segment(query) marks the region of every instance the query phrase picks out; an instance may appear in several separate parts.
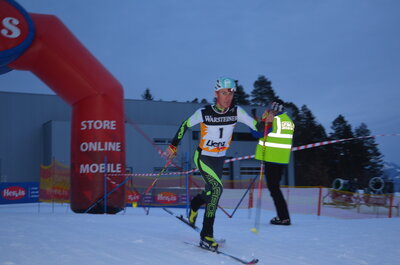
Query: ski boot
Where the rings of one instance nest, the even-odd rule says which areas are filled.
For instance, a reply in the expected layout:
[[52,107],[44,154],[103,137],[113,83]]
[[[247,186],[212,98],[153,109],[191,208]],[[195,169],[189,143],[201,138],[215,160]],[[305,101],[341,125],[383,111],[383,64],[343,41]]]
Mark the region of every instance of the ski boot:
[[291,223],[290,219],[285,219],[281,220],[280,218],[276,217],[274,217],[274,218],[270,220],[270,224],[277,225],[291,225]]
[[213,237],[205,236],[201,238],[199,246],[203,248],[212,251],[216,252],[218,248],[218,244]]
[[191,209],[190,208],[189,219],[188,217],[189,224],[193,227],[195,227],[195,223],[197,218],[198,212],[199,211],[195,211]]

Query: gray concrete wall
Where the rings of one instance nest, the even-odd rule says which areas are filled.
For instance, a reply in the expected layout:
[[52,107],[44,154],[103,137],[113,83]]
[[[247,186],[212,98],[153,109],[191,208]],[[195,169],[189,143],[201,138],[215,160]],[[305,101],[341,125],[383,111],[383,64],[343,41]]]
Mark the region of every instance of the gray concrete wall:
[[70,107],[58,97],[53,95],[28,94],[22,93],[0,92],[0,141],[1,177],[2,181],[12,182],[39,181],[39,166],[43,163],[44,145],[44,139],[43,124],[50,120],[65,121],[69,121],[71,114]]

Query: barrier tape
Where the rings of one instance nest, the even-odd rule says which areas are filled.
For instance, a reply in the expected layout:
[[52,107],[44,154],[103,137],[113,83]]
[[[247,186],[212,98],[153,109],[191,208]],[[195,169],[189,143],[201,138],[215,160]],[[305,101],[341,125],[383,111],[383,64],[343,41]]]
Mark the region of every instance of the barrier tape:
[[360,139],[372,138],[386,136],[400,136],[400,134],[399,133],[395,133],[393,134],[382,134],[367,136],[354,137],[345,139],[332,140],[326,141],[310,144],[305,145],[297,147],[293,147],[292,150],[293,151],[297,151],[311,148],[320,146],[327,145],[335,143],[353,140]]
[[[385,136],[400,136],[400,133],[395,133],[393,134],[382,134],[366,136],[355,137],[343,139],[333,140],[326,141],[303,145],[302,146],[294,147],[293,146],[292,151],[298,151],[312,148],[331,144],[347,141],[359,139],[373,138]],[[124,174],[108,174],[108,176],[130,176],[134,177],[141,176],[156,176],[160,173],[128,173]],[[255,155],[248,155],[246,156],[238,157],[224,160],[226,161],[223,162],[226,163],[234,162],[242,160],[251,159],[255,157]],[[179,172],[175,172],[165,173],[161,174],[164,176],[177,175],[184,175],[193,173],[199,170],[195,169],[191,169],[193,170]]]
[[[140,127],[134,122],[131,119],[127,118],[126,119],[127,123],[132,125],[139,133],[140,134],[149,142],[161,157],[165,157],[166,155],[164,151],[156,145],[152,139],[148,137]],[[181,167],[172,162],[171,161],[171,165],[175,167],[175,168],[182,169]]]

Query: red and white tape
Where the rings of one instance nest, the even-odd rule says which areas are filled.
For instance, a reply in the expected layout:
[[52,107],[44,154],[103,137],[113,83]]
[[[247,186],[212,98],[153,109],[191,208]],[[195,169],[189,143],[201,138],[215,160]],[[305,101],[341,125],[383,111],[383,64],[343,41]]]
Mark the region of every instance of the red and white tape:
[[341,142],[353,140],[360,139],[372,138],[386,136],[400,136],[399,132],[394,134],[381,134],[368,136],[354,137],[345,139],[331,140],[315,143],[304,145],[298,147],[294,147],[293,146],[292,151],[297,151],[325,145]]
[[[367,136],[355,137],[343,139],[333,140],[331,140],[304,145],[296,147],[292,147],[292,151],[298,151],[312,148],[331,144],[347,141],[359,139],[373,138],[377,137],[388,136],[400,136],[400,133],[396,133],[394,134],[382,134]],[[250,159],[254,158],[255,155],[248,155],[246,156],[238,157],[225,160],[225,164],[226,163],[234,162],[242,160]],[[199,170],[195,169],[193,169],[193,170],[178,172],[163,173],[162,175],[164,176],[173,175],[185,175],[193,173]],[[130,174],[115,174],[114,175],[137,176],[156,176],[159,174],[157,173],[132,173]],[[109,176],[112,176],[113,174],[109,174]]]

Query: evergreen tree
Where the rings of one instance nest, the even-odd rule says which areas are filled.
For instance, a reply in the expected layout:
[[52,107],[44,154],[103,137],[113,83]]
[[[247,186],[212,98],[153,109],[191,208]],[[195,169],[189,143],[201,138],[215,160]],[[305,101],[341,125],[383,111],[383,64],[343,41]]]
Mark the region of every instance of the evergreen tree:
[[190,102],[192,103],[199,103],[198,100],[198,98],[195,98],[195,99]]
[[[305,186],[309,186],[324,185],[322,186],[330,185],[328,175],[328,169],[329,169],[326,158],[327,156],[326,149],[322,147],[300,150],[293,153],[295,163],[296,185]],[[326,132],[322,125],[317,122],[310,109],[304,104],[298,114],[297,121],[295,119],[294,146],[299,146],[322,141],[326,139]]]
[[[356,173],[356,167],[354,166],[352,158],[357,150],[357,146],[354,141],[346,141],[338,143],[332,144],[328,146],[329,153],[330,169],[330,177],[332,182],[336,178],[340,178],[353,181],[355,177]],[[330,139],[334,140],[345,139],[354,137],[351,126],[345,119],[343,115],[339,115],[332,123],[331,129],[333,131],[330,135]]]
[[208,103],[207,99],[203,98],[200,103],[204,104],[208,104]]
[[283,103],[275,93],[272,87],[272,85],[271,81],[266,78],[267,77],[261,75],[258,78],[254,83],[254,88],[251,92],[251,103],[255,105],[262,106],[266,106],[271,102],[275,101],[276,102]]
[[[365,187],[371,177],[378,176],[382,176],[382,156],[373,138],[347,141],[319,147],[297,151],[292,154],[295,164],[296,185],[302,185],[313,186],[317,185],[330,186],[335,178],[340,178],[354,181],[359,179],[359,184]],[[332,122],[331,128],[333,132],[328,137],[323,126],[317,122],[315,117],[305,105],[299,110],[295,104],[291,102],[283,102],[276,94],[272,87],[271,81],[264,76],[259,76],[254,83],[254,88],[251,94],[251,103],[260,106],[267,106],[270,102],[274,101],[284,105],[286,110],[296,125],[294,135],[293,146],[297,146],[324,141],[328,139],[344,139],[362,136],[368,136],[370,133],[365,124],[363,124],[353,132],[350,124],[345,120],[344,116],[340,115]]]
[[[358,183],[359,188],[367,188],[369,181],[372,177],[383,176],[383,165],[382,156],[378,149],[377,145],[373,137],[366,138],[354,140],[356,149],[353,155],[353,162],[355,166],[355,173],[354,178],[356,178]],[[366,124],[362,123],[359,127],[355,129],[355,137],[363,137],[370,136],[371,134]]]
[[234,94],[234,103],[238,105],[250,105],[249,97],[250,97],[244,90],[243,86],[242,85],[238,85],[235,93]]
[[142,99],[147,100],[152,100],[154,99],[151,93],[149,88],[146,88],[145,92],[142,94]]
[[292,121],[296,124],[298,123],[300,119],[299,114],[300,116],[300,112],[298,108],[294,103],[290,102],[286,102],[282,105],[284,105],[284,109],[288,114],[290,118],[291,116]]

